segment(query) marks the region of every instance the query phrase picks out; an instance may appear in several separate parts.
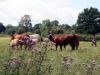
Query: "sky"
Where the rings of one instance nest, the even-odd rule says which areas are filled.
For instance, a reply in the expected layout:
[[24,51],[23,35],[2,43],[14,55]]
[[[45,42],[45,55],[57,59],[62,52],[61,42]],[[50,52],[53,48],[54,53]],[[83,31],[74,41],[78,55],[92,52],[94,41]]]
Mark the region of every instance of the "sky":
[[31,17],[32,23],[33,25],[39,23],[40,23],[44,20],[49,19],[51,20],[49,21],[58,20],[60,24],[67,24],[72,25],[76,23],[78,16],[78,14],[82,12],[85,9],[83,8],[88,8],[92,7],[97,8],[100,12],[100,7],[99,0],[0,0],[0,22],[2,22],[5,26],[9,24],[11,24],[15,26],[19,24],[18,23],[20,20],[22,16],[26,15],[30,15]]

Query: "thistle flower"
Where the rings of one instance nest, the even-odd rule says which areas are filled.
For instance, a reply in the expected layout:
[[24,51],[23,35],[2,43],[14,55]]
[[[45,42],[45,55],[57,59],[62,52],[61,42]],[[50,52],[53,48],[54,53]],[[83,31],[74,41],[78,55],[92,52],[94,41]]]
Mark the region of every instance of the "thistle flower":
[[71,63],[65,63],[64,66],[67,70],[71,68]]
[[86,71],[89,72],[93,72],[96,68],[96,61],[94,60],[89,63],[87,64],[84,64],[85,68]]
[[67,62],[69,60],[69,56],[63,56],[63,61]]
[[21,60],[15,57],[9,60],[9,65],[13,66],[16,65],[20,65],[21,64]]
[[72,66],[72,64],[73,58],[72,58],[69,56],[63,56],[63,60],[62,63],[63,65],[67,70],[71,68]]
[[94,59],[91,63],[91,65],[96,65],[96,61]]
[[49,43],[43,42],[42,43],[41,42],[42,48],[46,48],[48,44]]
[[41,51],[41,50],[37,48],[33,48],[31,52],[33,53],[37,53]]
[[98,66],[98,69],[100,69],[100,63]]
[[89,70],[92,68],[90,64],[86,64],[86,69]]

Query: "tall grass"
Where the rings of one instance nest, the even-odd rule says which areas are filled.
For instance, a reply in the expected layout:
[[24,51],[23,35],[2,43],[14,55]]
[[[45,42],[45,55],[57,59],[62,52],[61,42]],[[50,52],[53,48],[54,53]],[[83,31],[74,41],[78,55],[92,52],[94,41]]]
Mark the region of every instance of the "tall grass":
[[44,44],[40,44],[36,45],[36,51],[32,50],[25,50],[23,47],[23,50],[11,50],[9,46],[9,37],[0,37],[0,75],[99,75],[100,67],[100,50],[99,44],[100,46],[100,42],[97,42],[97,47],[93,47],[90,42],[80,42],[80,46],[78,50],[71,51],[71,49],[69,45],[68,47],[67,45],[66,50],[60,51],[60,49],[59,49],[56,51],[54,46],[50,44],[46,43]]

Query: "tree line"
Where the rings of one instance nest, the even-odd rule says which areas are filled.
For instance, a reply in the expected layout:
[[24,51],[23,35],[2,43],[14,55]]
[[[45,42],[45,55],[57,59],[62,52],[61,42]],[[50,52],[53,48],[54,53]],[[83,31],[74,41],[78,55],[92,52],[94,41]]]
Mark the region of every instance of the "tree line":
[[6,26],[3,25],[3,23],[0,23],[0,33],[6,34],[17,33],[21,34],[24,33],[29,33],[27,32],[33,33],[37,33],[43,36],[47,36],[48,32],[50,31],[54,33],[55,34],[69,33],[73,33],[86,34],[94,34],[92,35],[99,33],[100,33],[100,11],[96,8],[91,7],[89,8],[85,8],[83,11],[79,13],[77,21],[74,25],[62,24],[60,25],[58,20],[54,20],[52,21],[48,19],[44,20],[40,23],[36,24],[33,26],[32,24],[31,17],[30,15],[26,15],[22,16],[17,26],[12,26],[14,25],[9,24]]

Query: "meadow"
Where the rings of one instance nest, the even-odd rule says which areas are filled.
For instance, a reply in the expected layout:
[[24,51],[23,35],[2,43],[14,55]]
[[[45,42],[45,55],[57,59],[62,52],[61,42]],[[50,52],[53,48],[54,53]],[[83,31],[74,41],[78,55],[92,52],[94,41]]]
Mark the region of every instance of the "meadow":
[[40,43],[35,46],[35,50],[25,50],[23,47],[23,50],[12,50],[9,45],[10,41],[10,38],[8,37],[0,37],[0,75],[100,75],[100,44],[99,40],[97,43],[97,47],[91,46],[91,42],[85,42],[81,41],[80,44],[79,49],[77,50],[71,51],[70,45],[66,46],[66,49],[63,49],[61,52],[59,48],[56,52],[55,47],[55,46],[49,43]]

